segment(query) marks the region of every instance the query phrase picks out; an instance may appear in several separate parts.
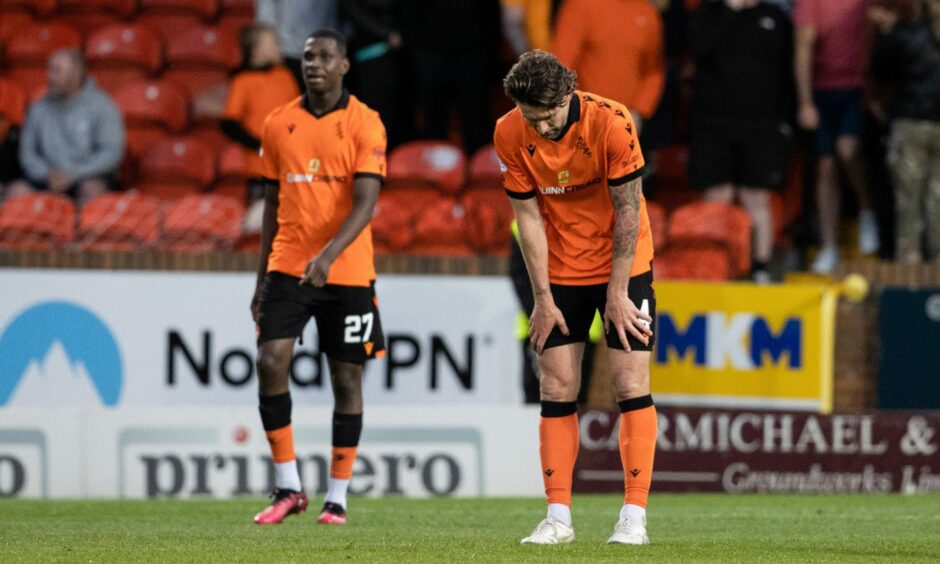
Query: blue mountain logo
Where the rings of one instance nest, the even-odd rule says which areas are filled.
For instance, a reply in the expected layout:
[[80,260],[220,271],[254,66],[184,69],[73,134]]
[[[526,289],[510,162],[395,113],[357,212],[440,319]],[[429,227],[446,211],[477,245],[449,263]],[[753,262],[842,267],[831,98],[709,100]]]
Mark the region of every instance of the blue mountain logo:
[[[56,389],[58,383],[66,383],[68,379],[74,381],[77,374],[87,374],[102,404],[112,407],[118,403],[122,388],[123,362],[117,343],[108,327],[93,313],[84,307],[65,301],[40,303],[20,313],[0,335],[0,405],[6,405],[23,382],[26,375],[42,369],[51,350],[57,345],[63,350],[71,366],[71,374],[46,375],[41,385]],[[57,390],[49,389],[48,393],[52,396]],[[60,393],[67,390],[69,386],[63,386]],[[29,382],[30,387],[37,382]]]

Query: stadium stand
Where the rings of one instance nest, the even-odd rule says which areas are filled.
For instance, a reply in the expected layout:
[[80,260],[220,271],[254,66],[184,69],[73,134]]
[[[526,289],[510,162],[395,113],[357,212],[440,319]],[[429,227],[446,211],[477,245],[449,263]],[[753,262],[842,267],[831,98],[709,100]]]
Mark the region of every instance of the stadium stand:
[[187,89],[191,97],[211,87],[225,82],[230,71],[239,64],[240,56],[237,38],[230,29],[207,26],[197,26],[181,30],[166,46],[167,67],[163,75],[165,79],[173,81]]
[[144,193],[162,199],[175,199],[182,196],[202,191],[209,187],[214,182],[216,175],[216,153],[214,147],[205,140],[190,136],[176,136],[160,139],[149,146],[141,155],[137,171],[138,177],[137,187]]
[[113,96],[125,83],[155,77],[163,65],[163,44],[161,36],[151,29],[141,24],[120,23],[105,26],[94,31],[86,41],[85,54],[88,61],[90,71],[103,89]]
[[714,202],[699,201],[680,207],[669,216],[667,243],[658,249],[654,265],[657,277],[704,280],[730,280],[747,274],[750,268],[751,246],[751,228],[749,215],[738,207]]
[[189,252],[194,251],[208,251],[232,249],[238,241],[241,230],[240,221],[244,213],[244,206],[236,199],[224,196],[206,194],[186,196],[171,204],[166,211],[163,223],[163,233],[161,239],[161,246],[164,250]]
[[430,186],[450,194],[455,194],[463,187],[466,176],[466,158],[461,149],[448,143],[433,141],[413,141],[402,145],[390,152],[388,159],[388,180],[389,188],[405,185],[410,186],[421,185]]
[[74,27],[68,24],[53,21],[51,22],[35,22],[26,24],[10,35],[4,46],[4,73],[6,77],[18,83],[26,93],[31,93],[44,86],[46,81],[46,66],[49,55],[58,49],[71,48],[80,48],[82,41],[80,32]]
[[133,158],[140,155],[141,151],[156,140],[169,135],[181,133],[188,125],[188,99],[184,91],[174,84],[161,80],[145,80],[131,82],[121,87],[115,94],[115,101],[124,115],[129,155]]
[[41,193],[33,193],[9,198],[0,209],[0,247],[8,249],[30,250],[60,248],[72,240],[74,233],[75,206],[69,198],[57,194]]
[[152,248],[158,240],[161,205],[158,200],[135,191],[129,191],[124,193],[116,193],[99,196],[84,206],[80,212],[76,235],[76,246],[81,249],[95,251],[131,251]]
[[245,200],[247,193],[247,183],[250,178],[245,157],[245,153],[241,146],[231,141],[222,147],[218,153],[217,170],[217,177],[211,193],[233,197],[241,201]]
[[191,28],[213,20],[217,16],[220,6],[218,0],[139,0],[138,21],[147,23],[163,35],[165,39],[175,39],[179,31]]

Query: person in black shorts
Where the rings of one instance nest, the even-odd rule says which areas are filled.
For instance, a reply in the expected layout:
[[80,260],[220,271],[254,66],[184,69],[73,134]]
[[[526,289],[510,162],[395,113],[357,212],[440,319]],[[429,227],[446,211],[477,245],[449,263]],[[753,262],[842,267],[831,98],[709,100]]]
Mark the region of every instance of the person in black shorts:
[[312,316],[316,321],[321,352],[327,356],[334,399],[330,477],[319,524],[345,524],[347,516],[347,493],[362,428],[363,401],[362,394],[363,363],[384,354],[384,340],[374,288],[375,272],[370,222],[385,173],[386,135],[378,114],[343,89],[343,78],[349,68],[344,36],[329,29],[313,33],[305,44],[303,64],[307,93],[272,111],[265,120],[261,137],[261,163],[265,192],[261,248],[257,284],[250,308],[258,330],[259,403],[261,418],[275,463],[276,485],[273,503],[254,518],[257,524],[277,524],[286,517],[304,511],[308,504],[297,468],[291,424],[291,401],[288,375],[296,341]]
[[693,14],[690,26],[690,48],[696,64],[696,91],[689,159],[689,176],[693,186],[703,191],[707,200],[728,203],[739,200],[750,216],[754,231],[752,279],[762,283],[770,282],[768,264],[772,257],[774,229],[770,198],[771,191],[781,186],[785,173],[792,128],[785,122],[792,109],[792,26],[787,15],[778,6],[754,0],[727,0],[702,3]]

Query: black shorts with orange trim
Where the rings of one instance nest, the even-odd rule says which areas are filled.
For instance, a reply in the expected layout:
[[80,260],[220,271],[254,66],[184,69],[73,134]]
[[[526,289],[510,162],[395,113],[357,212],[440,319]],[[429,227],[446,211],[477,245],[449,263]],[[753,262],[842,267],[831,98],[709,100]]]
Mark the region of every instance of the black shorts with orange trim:
[[[603,316],[606,306],[607,284],[580,286],[551,284],[550,288],[556,306],[561,310],[570,333],[566,337],[556,325],[545,343],[544,349],[580,342],[588,342],[590,329],[597,311]],[[637,308],[649,314],[653,321],[651,325],[653,335],[648,344],[640,341],[627,332],[627,339],[632,351],[651,351],[655,343],[656,327],[656,303],[652,270],[630,278],[628,289],[628,296]],[[612,328],[606,335],[607,348],[625,350],[616,331]]]
[[327,355],[329,359],[363,365],[367,359],[382,357],[385,352],[385,340],[380,319],[374,283],[368,287],[346,286],[328,284],[321,288],[298,284],[301,279],[278,272],[270,272],[265,276],[260,295],[260,319],[258,325],[258,345],[271,340],[300,337],[311,316],[316,321],[319,338],[319,351]]

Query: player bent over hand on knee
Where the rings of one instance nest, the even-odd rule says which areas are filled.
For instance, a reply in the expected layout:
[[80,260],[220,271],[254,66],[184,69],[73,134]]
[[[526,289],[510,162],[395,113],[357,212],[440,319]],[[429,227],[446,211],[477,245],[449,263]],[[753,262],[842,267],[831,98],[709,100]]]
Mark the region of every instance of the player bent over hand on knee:
[[649,370],[655,314],[655,301],[651,264],[654,250],[641,182],[644,163],[630,111],[618,102],[575,89],[576,76],[548,52],[534,51],[523,54],[504,79],[504,90],[517,106],[497,122],[494,139],[504,182],[518,222],[520,243],[536,298],[530,325],[530,339],[537,352],[541,375],[540,459],[548,505],[547,515],[523,544],[557,544],[575,541],[570,509],[573,471],[579,445],[576,396],[579,388],[581,357],[596,310],[603,314],[609,351],[609,366],[621,412],[619,443],[624,472],[625,498],[609,544],[647,544],[646,511],[657,433],[657,421],[649,386]]

